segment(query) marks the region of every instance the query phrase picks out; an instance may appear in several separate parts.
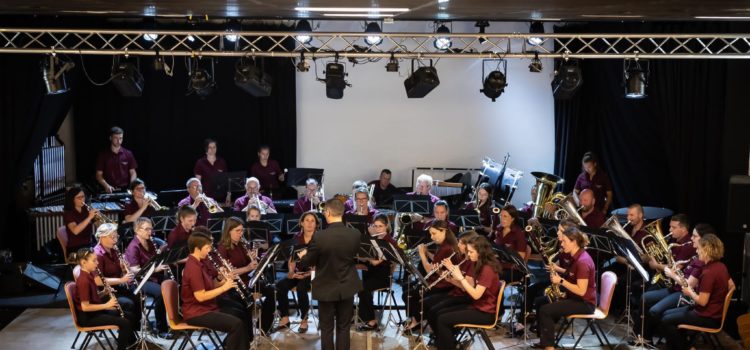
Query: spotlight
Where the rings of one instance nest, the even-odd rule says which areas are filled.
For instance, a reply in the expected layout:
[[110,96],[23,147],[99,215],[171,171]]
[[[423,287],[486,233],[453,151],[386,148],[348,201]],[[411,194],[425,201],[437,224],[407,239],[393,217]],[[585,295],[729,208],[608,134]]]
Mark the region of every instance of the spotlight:
[[113,68],[111,80],[122,97],[138,97],[142,96],[144,81],[143,77],[134,63],[125,61],[118,61],[116,65]]
[[386,65],[386,71],[389,72],[398,72],[399,68],[399,64],[397,58],[396,60],[393,53],[391,53],[391,56],[389,61]]
[[423,66],[414,71],[414,60],[412,60],[412,73],[404,82],[404,84],[408,98],[422,98],[440,84],[436,69],[433,66],[432,60],[430,60],[430,66]]
[[297,70],[301,72],[308,72],[310,67],[309,63],[305,60],[304,53],[305,52],[301,52],[300,59],[298,63],[296,65]]
[[302,34],[296,35],[296,40],[300,42],[300,43],[304,45],[309,44],[312,40],[312,36],[306,33],[311,33],[312,29],[310,23],[306,20],[301,20],[297,22],[295,32],[302,33],[306,34]]
[[49,60],[43,59],[40,63],[41,72],[47,92],[50,95],[63,93],[67,91],[67,87],[65,75],[65,72],[71,69],[75,66],[73,62],[63,62],[55,55],[50,55]]
[[365,33],[368,34],[364,39],[366,43],[370,46],[378,45],[382,43],[383,39],[381,35],[382,31],[380,27],[377,22],[370,22],[366,27]]
[[235,85],[252,95],[256,97],[265,97],[271,95],[272,85],[272,80],[271,76],[264,72],[262,68],[257,66],[252,62],[247,61],[241,58],[236,62],[235,69],[235,75],[234,79]]
[[447,50],[451,48],[452,44],[451,39],[447,36],[445,34],[450,34],[450,30],[443,24],[441,24],[436,31],[436,34],[444,34],[442,35],[435,38],[433,43],[435,48],[439,50]]
[[[489,26],[489,22],[485,20],[480,20],[482,21],[477,21],[474,26],[479,28],[479,32],[480,34],[484,34],[485,32],[485,28]],[[477,40],[480,44],[484,44],[487,40],[485,37],[481,37]]]
[[241,31],[241,24],[240,22],[235,20],[230,20],[227,26],[227,32],[231,33],[224,36],[226,40],[233,43],[237,41],[239,37],[237,34],[231,34]]
[[[502,60],[483,60],[482,74],[483,80],[483,87],[480,91],[494,102],[504,91],[507,86],[506,71],[507,73],[507,61],[500,59]],[[485,62],[497,62],[497,66],[496,69],[485,76],[484,74]],[[502,64],[502,73],[499,69]]]
[[143,36],[144,40],[149,41],[156,41],[154,40],[158,39],[158,34],[154,33],[145,33],[147,34],[143,34]]
[[324,81],[326,85],[326,96],[331,99],[341,99],[345,88],[350,85],[346,82],[345,77],[348,73],[345,73],[343,64],[338,63],[338,59],[335,60],[337,61],[326,64],[325,77]]
[[542,72],[543,68],[541,61],[538,57],[538,52],[534,52],[534,57],[528,67],[530,72],[534,73],[538,73]]
[[[535,22],[531,22],[529,32],[531,34],[545,34],[543,23],[538,21],[533,21]],[[530,37],[526,40],[528,44],[534,46],[539,46],[544,42],[544,38],[540,37]]]
[[648,84],[649,68],[649,62],[646,60],[640,60],[636,58],[634,59],[626,59],[623,63],[623,78],[625,86],[625,98],[632,99],[639,99],[647,97],[646,88]]
[[556,70],[553,80],[551,84],[553,92],[554,98],[559,99],[570,99],[580,87],[582,83],[582,74],[581,69],[577,60],[564,60]]
[[[216,87],[216,83],[212,75],[204,68],[199,67],[197,59],[194,60],[194,61],[190,78],[188,94],[194,93],[200,97],[205,98],[213,93]],[[212,74],[214,71],[214,63],[212,59],[211,62]]]

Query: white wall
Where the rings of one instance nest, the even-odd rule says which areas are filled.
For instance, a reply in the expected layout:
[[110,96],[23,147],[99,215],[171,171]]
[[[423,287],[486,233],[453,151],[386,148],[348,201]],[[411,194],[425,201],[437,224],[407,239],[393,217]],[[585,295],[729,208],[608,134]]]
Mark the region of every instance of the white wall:
[[[407,99],[403,83],[410,70],[410,61],[400,61],[400,73],[387,73],[384,67],[387,60],[354,66],[347,62],[348,80],[353,86],[345,89],[343,100],[326,99],[324,83],[316,82],[312,63],[310,72],[297,74],[297,166],[302,167],[316,167],[325,168],[326,195],[350,192],[354,179],[372,180],[377,178],[380,168],[390,168],[393,172],[393,181],[396,186],[410,186],[412,167],[480,167],[483,157],[489,156],[500,162],[507,152],[511,155],[509,166],[525,172],[513,201],[517,205],[529,200],[529,188],[534,182],[531,171],[552,171],[554,160],[554,132],[553,99],[550,88],[553,69],[551,60],[543,60],[544,71],[540,74],[528,72],[529,60],[509,59],[507,72],[508,88],[495,103],[480,93],[482,77],[482,61],[475,59],[442,59],[436,65],[441,84],[423,99]],[[314,22],[315,31],[363,31],[362,24],[346,22]],[[385,32],[424,32],[428,30],[426,23],[397,22],[384,25]],[[486,29],[488,33],[528,32],[528,23],[493,23]],[[474,32],[473,22],[453,24],[453,32]],[[317,60],[317,73],[322,78],[326,60]],[[486,74],[495,66],[487,63]]]

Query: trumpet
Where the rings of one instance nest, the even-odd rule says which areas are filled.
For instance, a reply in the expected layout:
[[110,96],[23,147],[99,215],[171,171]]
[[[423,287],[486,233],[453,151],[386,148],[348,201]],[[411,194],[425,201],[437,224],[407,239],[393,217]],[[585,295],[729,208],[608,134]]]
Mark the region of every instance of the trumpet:
[[108,293],[109,297],[115,300],[115,306],[119,313],[121,317],[125,317],[123,310],[117,299],[113,288],[109,285],[98,266],[97,265],[96,270],[96,271],[100,278],[102,282],[104,291]]
[[[324,211],[325,207],[325,199],[324,184],[323,184],[318,192],[316,192],[314,197],[312,198],[319,198],[319,202],[317,204],[317,208],[318,212],[322,213]],[[311,210],[312,210],[316,209],[313,207],[315,205],[314,201],[311,198]]]
[[224,212],[224,211],[218,203],[212,198],[207,196],[202,192],[196,197],[201,199],[208,209],[209,213],[213,214],[218,213]]
[[[446,271],[441,272],[440,276],[428,286],[428,289],[430,289],[448,277],[451,273],[451,271],[447,269],[444,270]],[[465,258],[457,264],[454,266],[458,267],[465,262],[468,258]]]
[[[99,211],[97,211],[93,220],[94,228],[95,229],[99,226],[105,223],[115,224],[115,222],[107,217]],[[83,204],[87,211],[94,211],[95,209],[86,203],[84,202]]]
[[[144,198],[153,209],[157,211],[165,210],[166,208],[160,205],[156,200],[158,198],[156,194],[149,192],[145,192],[144,197]],[[128,194],[132,195],[132,193],[129,189],[127,192]]]

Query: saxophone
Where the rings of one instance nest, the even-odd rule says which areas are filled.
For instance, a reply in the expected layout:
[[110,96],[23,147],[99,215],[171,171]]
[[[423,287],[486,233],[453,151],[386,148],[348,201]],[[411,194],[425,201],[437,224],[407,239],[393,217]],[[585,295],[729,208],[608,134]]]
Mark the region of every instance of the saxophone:
[[[533,218],[528,221],[528,225],[525,227],[525,231],[529,233],[530,241],[534,249],[542,256],[544,263],[552,269],[552,262],[559,252],[557,249],[557,240],[551,240],[543,243],[541,237],[540,237],[544,231],[544,229],[536,218]],[[566,298],[566,293],[560,290],[560,285],[552,284],[544,290],[544,294],[551,303]],[[550,271],[555,274],[554,270]]]

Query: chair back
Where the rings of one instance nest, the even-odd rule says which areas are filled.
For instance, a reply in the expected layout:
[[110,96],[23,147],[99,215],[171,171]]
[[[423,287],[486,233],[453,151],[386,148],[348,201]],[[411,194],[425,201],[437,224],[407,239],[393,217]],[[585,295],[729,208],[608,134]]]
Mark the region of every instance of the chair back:
[[742,315],[737,318],[737,322],[739,333],[744,345],[744,349],[750,349],[750,312]]
[[732,286],[725,297],[725,299],[723,307],[723,312],[720,326],[718,329],[720,332],[723,328],[723,327],[731,300],[731,298],[735,290],[735,286]]
[[601,283],[599,301],[599,309],[603,312],[605,316],[607,315],[610,307],[614,292],[615,287],[617,283],[617,276],[613,271],[608,271],[601,275]]
[[65,226],[61,226],[57,228],[56,232],[56,236],[61,246],[61,248],[63,255],[63,259],[66,263],[68,256],[67,251],[68,235],[67,230]]
[[500,319],[499,311],[502,304],[504,291],[506,284],[505,280],[500,280],[500,286],[496,305],[495,320],[492,326],[496,326],[498,322]]
[[74,282],[78,278],[81,272],[81,269],[80,264],[76,264],[74,268],[73,267],[72,271]]
[[162,282],[161,287],[162,295],[165,306],[167,318],[169,324],[172,329],[178,324],[182,322],[182,320],[178,312],[178,295],[177,282],[171,279],[167,279]]
[[74,297],[77,292],[76,282],[67,282],[64,287],[66,296],[73,321],[75,327],[80,329],[80,327],[77,321],[77,311],[75,307],[74,301]]

